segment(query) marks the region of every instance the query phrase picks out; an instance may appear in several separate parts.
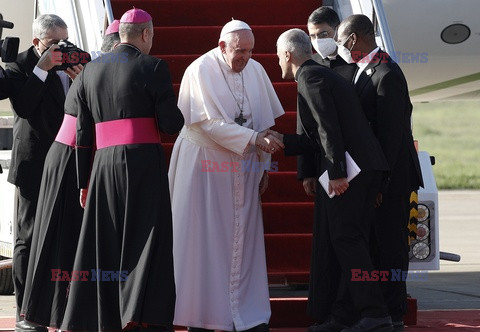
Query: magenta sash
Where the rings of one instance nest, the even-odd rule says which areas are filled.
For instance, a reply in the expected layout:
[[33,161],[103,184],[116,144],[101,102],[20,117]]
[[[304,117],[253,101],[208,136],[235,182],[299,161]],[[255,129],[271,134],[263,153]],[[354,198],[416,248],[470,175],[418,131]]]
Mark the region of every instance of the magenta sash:
[[108,121],[95,124],[96,132],[96,144],[98,149],[119,145],[136,144],[157,143],[161,142],[155,118],[126,118],[128,119],[123,119]]
[[73,116],[68,114],[64,114],[64,117],[63,122],[59,130],[55,139],[57,142],[73,147],[75,147],[76,143],[76,122],[77,118]]

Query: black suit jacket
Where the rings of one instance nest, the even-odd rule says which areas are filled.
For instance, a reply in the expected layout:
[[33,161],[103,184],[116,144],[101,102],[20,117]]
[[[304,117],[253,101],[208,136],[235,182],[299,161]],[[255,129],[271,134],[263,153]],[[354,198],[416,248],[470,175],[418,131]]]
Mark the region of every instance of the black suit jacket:
[[356,72],[357,68],[356,64],[347,64],[338,54],[335,59],[331,60],[327,58],[325,59],[321,57],[318,53],[314,53],[312,57],[313,60],[320,64],[333,70],[348,81],[348,83],[352,81]]
[[[311,58],[321,65],[322,65],[331,69],[347,80],[348,82],[352,81],[357,68],[356,64],[348,64],[339,56],[332,60],[328,59],[323,59],[317,52]],[[302,180],[302,179],[315,177],[316,174],[314,156],[313,154],[308,154],[306,155],[299,155],[297,158],[297,175],[298,179]],[[297,115],[297,134],[301,134],[303,129],[301,127],[301,122]]]
[[39,59],[33,46],[19,54],[15,63],[8,63],[5,68],[12,86],[10,100],[14,111],[13,142],[11,163],[8,181],[19,187],[26,195],[39,185],[43,170],[43,166],[48,149],[54,140],[63,119],[64,112],[63,107],[65,99],[65,94],[59,76],[54,72],[50,73],[44,83],[32,72]]
[[374,170],[383,171],[388,170],[388,166],[379,144],[369,126],[352,85],[336,73],[312,60],[307,60],[299,69],[296,74],[298,85],[297,101],[298,115],[300,122],[301,134],[284,135],[285,155],[314,154],[315,176],[321,175],[327,169],[330,179],[334,179],[346,177],[345,152],[347,150],[363,171]]
[[7,98],[10,96],[11,86],[11,85],[7,77],[6,78],[6,73],[4,69],[0,66],[0,100],[2,100]]
[[412,105],[410,101],[406,80],[400,68],[390,57],[386,52],[379,51],[371,60],[367,67],[362,72],[355,86],[358,95],[363,109],[374,133],[378,139],[391,169],[388,186],[385,192],[394,195],[407,193],[419,188],[423,183],[417,152],[414,145],[411,127],[411,121]]

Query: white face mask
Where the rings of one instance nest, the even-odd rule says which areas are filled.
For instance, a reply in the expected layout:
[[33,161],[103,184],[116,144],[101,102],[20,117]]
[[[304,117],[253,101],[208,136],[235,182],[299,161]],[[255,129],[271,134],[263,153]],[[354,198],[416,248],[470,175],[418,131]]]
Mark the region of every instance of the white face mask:
[[346,47],[342,45],[338,45],[338,50],[337,52],[340,57],[347,63],[350,64],[354,62],[351,53],[351,51],[346,48]]
[[323,58],[325,58],[331,55],[336,51],[337,47],[335,40],[332,38],[317,38],[311,41],[311,42],[316,52]]
[[352,33],[345,41],[342,45],[338,45],[337,44],[338,48],[337,52],[339,56],[343,58],[344,61],[349,64],[354,63],[351,52],[351,50],[355,44],[355,42],[350,49],[350,50],[345,47],[344,45],[352,35]]

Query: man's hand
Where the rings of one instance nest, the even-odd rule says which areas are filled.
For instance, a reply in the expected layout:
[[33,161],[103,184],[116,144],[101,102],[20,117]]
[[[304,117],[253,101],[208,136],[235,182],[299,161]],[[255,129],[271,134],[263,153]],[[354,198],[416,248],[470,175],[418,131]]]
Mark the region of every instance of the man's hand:
[[37,64],[38,65],[36,66],[45,71],[48,71],[54,67],[62,64],[62,53],[59,51],[55,51],[60,48],[57,44],[53,44],[48,50],[44,51]]
[[268,173],[269,172],[265,171],[264,172],[259,185],[259,192],[261,196],[264,193],[268,187],[268,182],[269,178]]
[[77,64],[79,65],[76,65],[71,68],[67,68],[64,72],[69,76],[71,80],[74,80],[83,69],[84,68],[82,64]]
[[375,204],[375,208],[381,207],[379,206],[382,204],[383,200],[383,196],[381,192],[380,191],[377,195]]
[[329,194],[333,192],[334,192],[336,196],[338,196],[342,194],[348,189],[349,185],[349,184],[346,178],[340,178],[338,179],[330,180],[329,183]]
[[85,208],[87,195],[88,191],[88,189],[80,189],[80,204],[82,208]]
[[303,179],[303,186],[305,191],[308,196],[315,196],[316,190],[316,182],[318,181],[314,178],[307,178]]
[[267,130],[267,135],[270,135],[275,137],[282,142],[283,142],[283,134],[280,133],[270,129]]
[[283,142],[277,138],[271,135],[267,135],[267,131],[264,131],[257,134],[255,145],[263,151],[269,153],[273,153],[279,150],[284,148]]

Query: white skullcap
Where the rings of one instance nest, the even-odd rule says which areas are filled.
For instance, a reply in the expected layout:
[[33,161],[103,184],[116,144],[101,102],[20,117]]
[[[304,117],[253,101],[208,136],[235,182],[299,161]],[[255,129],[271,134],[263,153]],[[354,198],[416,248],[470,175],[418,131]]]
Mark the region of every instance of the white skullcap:
[[252,30],[248,24],[244,22],[239,20],[234,20],[232,17],[232,20],[226,24],[224,26],[221,31],[220,35],[220,39],[221,39],[227,34],[235,31],[244,30],[248,30],[252,31]]

